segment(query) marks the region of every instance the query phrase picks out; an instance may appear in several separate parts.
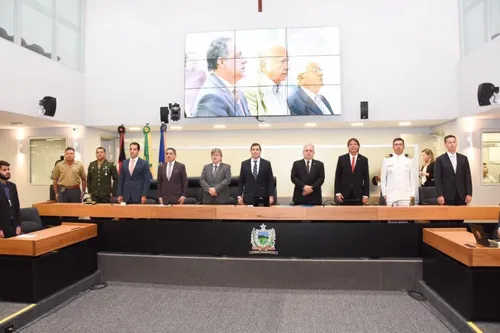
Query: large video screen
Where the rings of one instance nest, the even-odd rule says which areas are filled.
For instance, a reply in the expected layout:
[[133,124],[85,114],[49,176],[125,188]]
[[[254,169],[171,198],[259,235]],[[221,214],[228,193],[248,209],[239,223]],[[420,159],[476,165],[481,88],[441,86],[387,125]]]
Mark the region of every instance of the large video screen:
[[341,115],[341,86],[340,71],[339,30],[335,27],[314,27],[312,28],[292,28],[226,31],[186,34],[185,61],[185,117],[191,117],[296,116],[325,115]]

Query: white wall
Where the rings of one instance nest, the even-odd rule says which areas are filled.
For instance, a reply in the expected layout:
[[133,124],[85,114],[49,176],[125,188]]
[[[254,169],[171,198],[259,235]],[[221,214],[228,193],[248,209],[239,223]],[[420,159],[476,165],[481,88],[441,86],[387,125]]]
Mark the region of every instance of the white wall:
[[[359,102],[364,99],[370,102],[370,120],[452,119],[456,116],[457,100],[456,83],[457,79],[456,66],[459,56],[458,2],[454,0],[382,0],[334,1],[312,0],[264,0],[264,13],[257,13],[257,0],[190,0],[180,1],[148,0],[139,2],[134,0],[88,0],[86,7],[86,28],[85,65],[87,94],[86,123],[91,126],[114,126],[118,123],[133,124],[159,124],[159,107],[173,101],[183,104],[184,40],[186,32],[283,27],[324,26],[340,26],[343,115],[327,121],[350,121],[359,119]],[[239,123],[253,119],[237,119]],[[300,123],[304,119],[293,119]]]
[[[479,84],[487,82],[500,86],[500,37],[496,39],[485,44],[480,47],[473,53],[461,60],[458,66],[458,106],[459,116],[467,116],[479,114],[489,107],[479,107],[477,100],[477,90]],[[497,103],[500,103],[500,96],[497,96]]]
[[54,120],[75,124],[83,124],[85,120],[85,82],[83,74],[62,65],[13,43],[0,38],[0,110],[32,116],[36,116],[38,111],[38,101],[45,96],[52,96],[57,98],[57,109]]
[[[471,174],[473,186],[473,205],[498,205],[500,202],[500,186],[492,185],[485,185],[481,184],[482,174],[481,147],[481,131],[486,129],[490,130],[495,129],[500,131],[500,119],[479,119],[468,117],[458,119],[437,127],[433,130],[444,130],[444,135],[452,134],[456,136],[458,141],[458,152],[464,154],[468,157],[471,169]],[[444,144],[440,139],[441,153],[445,153]],[[470,135],[472,138],[472,147],[469,147],[467,139]]]

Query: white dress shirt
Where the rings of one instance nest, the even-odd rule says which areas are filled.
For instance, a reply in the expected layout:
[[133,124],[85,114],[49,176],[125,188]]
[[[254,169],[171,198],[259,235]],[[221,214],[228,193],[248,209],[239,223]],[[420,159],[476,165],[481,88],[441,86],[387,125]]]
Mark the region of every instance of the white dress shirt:
[[[169,165],[171,162],[170,170],[170,171],[172,174],[174,167],[175,163],[175,159],[174,161],[170,162],[166,162],[166,173],[167,179],[169,179],[169,173],[168,175],[169,169]],[[171,173],[170,175],[171,177]]]
[[[136,165],[137,167],[137,162],[139,157],[138,156],[135,158],[130,158],[129,161],[129,171],[132,176],[133,170],[134,172]],[[130,170],[132,163],[133,160],[133,168],[131,169]]]
[[448,156],[449,157],[453,167],[455,173],[456,173],[457,165],[457,154],[456,152],[454,153],[447,152]]
[[252,158],[250,159],[251,163],[251,173],[253,174],[254,163],[255,165],[254,161],[257,161],[257,175],[259,174],[260,168],[260,158],[259,158],[256,160],[255,160]]
[[[219,76],[218,76],[214,74],[226,87],[229,91],[232,96],[236,95],[235,94],[235,89],[236,89],[235,85],[232,84]],[[241,103],[241,96],[239,96],[239,98],[235,99],[235,105],[238,105],[240,110],[243,112],[243,107]],[[238,111],[237,109],[236,111]]]

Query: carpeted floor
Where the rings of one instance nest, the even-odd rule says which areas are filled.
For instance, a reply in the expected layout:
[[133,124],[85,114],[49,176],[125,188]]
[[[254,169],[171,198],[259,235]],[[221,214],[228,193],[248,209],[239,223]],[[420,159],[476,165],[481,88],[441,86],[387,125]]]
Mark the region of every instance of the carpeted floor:
[[384,332],[434,332],[438,333],[455,332],[437,313],[429,304],[416,301],[403,292],[333,291],[315,291],[187,287],[121,283],[114,282],[104,289],[95,291],[88,291],[66,306],[53,313],[34,322],[18,332],[27,333],[61,332],[68,333],[123,333],[127,332],[218,333],[281,333]]

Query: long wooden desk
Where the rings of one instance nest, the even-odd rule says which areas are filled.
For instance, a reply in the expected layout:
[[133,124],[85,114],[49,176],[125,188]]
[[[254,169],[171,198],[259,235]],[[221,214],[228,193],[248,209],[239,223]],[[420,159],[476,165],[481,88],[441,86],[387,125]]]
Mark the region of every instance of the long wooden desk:
[[38,256],[85,240],[92,238],[97,236],[97,224],[73,223],[62,223],[62,225],[7,239],[0,239],[0,255]]
[[426,228],[423,232],[424,249],[423,280],[449,304],[464,316],[467,320],[490,321],[500,321],[500,313],[497,306],[491,303],[500,298],[500,290],[497,286],[500,279],[500,248],[487,248],[476,243],[475,237],[464,228],[448,228],[444,229]]
[[310,207],[288,206],[257,207],[221,205],[183,205],[171,206],[149,205],[129,205],[123,206],[116,204],[101,204],[91,205],[47,202],[33,205],[38,211],[41,216],[124,218],[171,219],[212,220],[281,220],[288,221],[292,220],[303,221],[376,221],[399,220],[475,220],[483,222],[498,222],[500,207],[496,206],[422,206],[400,207],[374,206],[323,206]]

